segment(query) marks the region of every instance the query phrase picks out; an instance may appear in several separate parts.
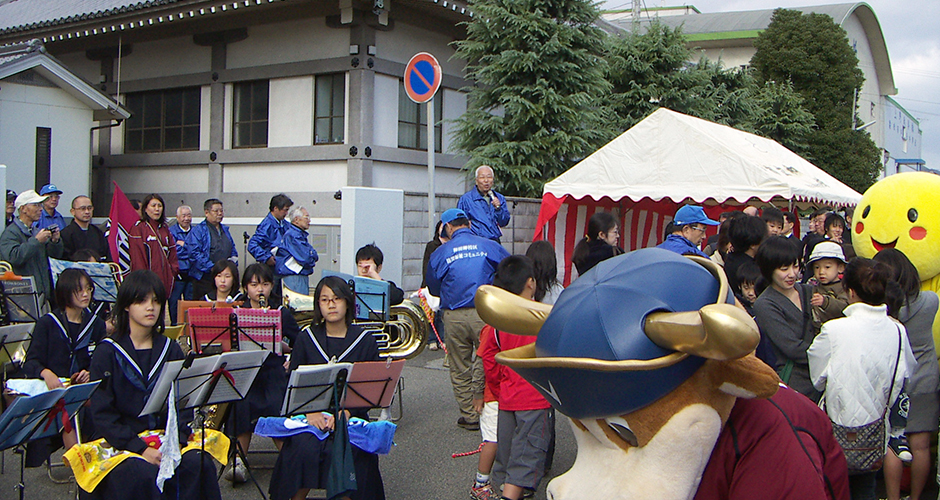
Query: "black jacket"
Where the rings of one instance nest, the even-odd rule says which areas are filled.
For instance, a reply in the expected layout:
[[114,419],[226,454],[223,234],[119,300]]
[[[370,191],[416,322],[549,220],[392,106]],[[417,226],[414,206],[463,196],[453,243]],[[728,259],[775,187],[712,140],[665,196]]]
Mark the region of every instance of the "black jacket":
[[61,231],[61,238],[64,245],[64,249],[63,258],[67,260],[73,260],[72,255],[77,251],[83,249],[90,249],[96,252],[102,259],[102,261],[112,261],[109,246],[102,230],[93,224],[90,223],[87,230],[83,230],[73,220],[68,226]]

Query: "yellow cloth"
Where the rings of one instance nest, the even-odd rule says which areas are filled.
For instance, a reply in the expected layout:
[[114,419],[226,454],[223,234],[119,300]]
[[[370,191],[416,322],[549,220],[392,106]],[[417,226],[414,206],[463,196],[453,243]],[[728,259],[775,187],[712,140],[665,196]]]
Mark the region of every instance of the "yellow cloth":
[[[72,470],[79,486],[86,492],[92,492],[103,479],[119,464],[125,460],[131,458],[144,459],[141,455],[127,451],[116,450],[108,445],[103,438],[99,440],[74,446],[63,455],[63,460]],[[230,442],[227,436],[217,430],[206,429],[205,451],[218,461],[224,466],[227,462],[227,453]],[[201,441],[201,430],[197,430],[190,437],[187,445],[181,450],[181,454],[194,450],[200,450],[202,446]],[[155,436],[163,437],[163,430],[158,431],[146,431],[139,434],[142,439]]]

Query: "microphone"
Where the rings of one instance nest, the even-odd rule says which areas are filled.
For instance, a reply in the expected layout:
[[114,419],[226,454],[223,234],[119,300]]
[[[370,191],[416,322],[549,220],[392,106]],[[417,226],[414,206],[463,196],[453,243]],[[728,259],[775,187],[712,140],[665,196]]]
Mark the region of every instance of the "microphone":
[[495,202],[494,208],[498,209],[500,205],[498,199],[492,189],[487,192],[487,196],[492,204],[494,204]]

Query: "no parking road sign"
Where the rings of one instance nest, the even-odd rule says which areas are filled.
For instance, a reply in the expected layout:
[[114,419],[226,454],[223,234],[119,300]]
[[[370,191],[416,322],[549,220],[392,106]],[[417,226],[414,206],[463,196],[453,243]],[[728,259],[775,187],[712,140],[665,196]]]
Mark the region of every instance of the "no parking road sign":
[[413,56],[407,65],[404,74],[404,84],[406,93],[411,100],[417,103],[425,103],[432,99],[432,98],[440,86],[442,78],[442,70],[436,58],[429,53],[421,52]]

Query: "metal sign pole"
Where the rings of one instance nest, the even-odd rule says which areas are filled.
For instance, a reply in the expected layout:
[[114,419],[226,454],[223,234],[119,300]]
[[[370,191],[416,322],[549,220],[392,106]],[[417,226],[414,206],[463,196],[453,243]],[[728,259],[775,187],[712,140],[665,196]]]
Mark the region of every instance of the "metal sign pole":
[[428,227],[429,241],[433,241],[435,237],[434,231],[436,218],[435,213],[435,155],[436,138],[434,132],[434,97],[427,101],[427,125],[428,167],[428,178],[429,182],[428,199]]

